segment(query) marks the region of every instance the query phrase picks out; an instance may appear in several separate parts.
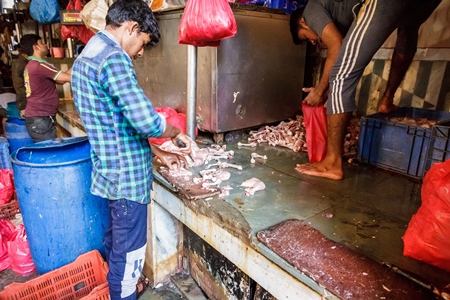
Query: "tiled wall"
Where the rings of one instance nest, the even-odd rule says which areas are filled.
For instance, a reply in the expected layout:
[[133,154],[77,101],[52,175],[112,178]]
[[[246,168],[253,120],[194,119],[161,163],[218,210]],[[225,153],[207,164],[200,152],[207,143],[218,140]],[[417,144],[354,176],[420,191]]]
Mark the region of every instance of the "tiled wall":
[[[434,109],[444,111],[450,111],[450,57],[445,60],[414,60],[411,65],[394,98],[394,104],[404,107],[406,106],[411,107]],[[363,76],[358,87],[357,96],[357,100],[358,106],[357,115],[360,116],[372,114],[377,112],[377,105],[384,91],[388,78],[391,61],[390,59],[380,59],[374,58],[366,68]]]

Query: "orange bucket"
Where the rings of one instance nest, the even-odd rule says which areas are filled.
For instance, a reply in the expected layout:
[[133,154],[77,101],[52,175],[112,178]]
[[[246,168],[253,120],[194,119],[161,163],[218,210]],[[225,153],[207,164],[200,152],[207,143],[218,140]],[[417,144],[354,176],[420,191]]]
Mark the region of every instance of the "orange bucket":
[[63,58],[64,56],[64,49],[61,47],[53,47],[50,49],[51,55],[55,58]]

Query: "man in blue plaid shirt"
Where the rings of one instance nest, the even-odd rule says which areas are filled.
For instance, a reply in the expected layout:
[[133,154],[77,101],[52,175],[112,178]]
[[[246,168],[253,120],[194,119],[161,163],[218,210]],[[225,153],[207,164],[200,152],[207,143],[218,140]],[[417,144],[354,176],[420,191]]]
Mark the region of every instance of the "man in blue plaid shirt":
[[147,4],[141,0],[116,0],[108,10],[105,29],[92,37],[82,52],[74,62],[71,81],[76,106],[92,147],[91,156],[93,165],[91,193],[109,200],[110,224],[105,236],[106,257],[110,270],[107,276],[111,299],[136,299],[136,285],[140,276],[145,257],[147,226],[147,205],[150,201],[150,193],[152,182],[152,150],[166,164],[172,168],[180,167],[180,157],[149,146],[148,137],[171,137],[174,144],[178,138],[186,145],[181,151],[189,155],[192,141],[178,129],[167,123],[164,117],[155,112],[150,101],[146,96],[138,83],[132,60],[143,55],[145,44],[155,45],[159,40],[160,35],[156,19]]

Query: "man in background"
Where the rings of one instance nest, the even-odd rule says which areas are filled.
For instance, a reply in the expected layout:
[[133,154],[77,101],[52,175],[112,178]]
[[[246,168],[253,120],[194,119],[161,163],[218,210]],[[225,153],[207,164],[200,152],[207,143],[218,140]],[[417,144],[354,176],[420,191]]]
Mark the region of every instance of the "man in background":
[[28,56],[23,50],[20,45],[17,48],[18,54],[17,58],[13,60],[12,65],[12,76],[13,86],[16,93],[16,104],[22,118],[24,118],[25,113],[26,101],[27,101],[26,96],[26,91],[24,79],[24,71],[26,66],[28,62]]
[[23,36],[20,43],[29,60],[25,68],[24,77],[27,98],[25,110],[25,118],[27,130],[35,142],[38,142],[51,139],[56,138],[56,115],[58,110],[59,100],[59,96],[55,85],[70,82],[70,76],[71,70],[64,72],[58,69],[44,60],[45,57],[48,53],[48,49],[46,44],[44,44],[40,36],[33,34],[28,34]]
[[[382,0],[365,0],[357,17],[342,41],[342,45],[335,61],[330,71],[327,111],[327,154],[323,161],[310,164],[297,164],[296,170],[302,174],[339,180],[344,177],[342,164],[343,144],[346,127],[356,107],[355,98],[357,85],[366,67],[376,52],[393,32],[397,28],[397,39],[393,59],[402,59],[397,63],[393,62],[390,73],[388,87],[389,92],[384,95],[378,109],[386,113],[396,108],[392,104],[393,95],[406,72],[417,49],[418,33],[420,27],[437,7],[442,0],[421,1],[417,0],[400,0],[396,1]],[[331,0],[309,0],[324,3]]]
[[90,141],[93,166],[91,192],[109,201],[110,223],[105,236],[106,257],[109,267],[108,280],[111,299],[136,299],[136,288],[142,289],[138,283],[144,262],[147,239],[147,206],[150,202],[150,191],[152,187],[152,151],[171,168],[180,168],[180,157],[163,155],[161,149],[149,146],[148,137],[169,137],[176,144],[178,140],[186,145],[181,150],[188,155],[191,151],[191,140],[177,128],[170,125],[163,116],[155,112],[151,103],[138,83],[132,60],[142,56],[146,45],[154,45],[159,41],[160,35],[156,19],[147,4],[141,0],[116,0],[109,8],[106,18],[106,27],[90,39],[84,50],[74,62],[71,82],[76,107]]

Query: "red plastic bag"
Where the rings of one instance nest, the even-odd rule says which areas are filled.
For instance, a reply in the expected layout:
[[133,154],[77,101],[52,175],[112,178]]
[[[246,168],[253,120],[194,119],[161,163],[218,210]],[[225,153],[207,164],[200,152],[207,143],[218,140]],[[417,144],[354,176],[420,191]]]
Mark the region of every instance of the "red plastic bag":
[[14,225],[8,220],[0,219],[0,271],[2,271],[9,268],[10,266],[10,260],[8,252],[8,243],[11,238],[13,233],[15,229]]
[[232,37],[237,33],[237,24],[233,13],[227,0],[188,0],[178,29],[179,33],[178,42],[181,44],[187,44],[197,46],[220,46],[220,40]]
[[[174,114],[169,110],[163,108],[163,110],[159,111],[156,108],[155,110],[161,113],[164,115],[169,111],[170,115],[166,117],[166,121],[173,126],[181,129],[182,132],[186,134],[186,115],[183,113],[176,113],[176,112],[176,111],[172,109],[175,113],[176,114]],[[149,142],[154,144],[161,145],[165,142],[171,139],[169,138],[149,138]],[[196,136],[198,133],[198,129],[196,129]]]
[[34,265],[31,254],[28,242],[27,237],[23,224],[19,224],[14,232],[10,242],[8,244],[8,252],[11,264],[11,268],[16,274],[24,276],[31,274],[36,271],[35,265]]
[[0,205],[3,205],[9,203],[14,193],[13,173],[12,169],[0,169]]
[[403,255],[411,257],[420,260],[441,268],[445,270],[450,271],[450,238],[450,159],[442,163],[435,163],[425,175],[421,191],[422,203],[416,214],[413,216],[403,237],[404,245]]
[[0,234],[0,272],[9,268],[10,268],[10,261],[8,253],[8,249],[7,245],[8,241],[7,241],[6,237]]
[[326,154],[327,146],[327,122],[326,109],[323,105],[317,106],[310,106],[303,103],[302,108],[303,113],[306,132],[306,141],[308,153],[309,161],[312,162],[319,162],[323,160]]
[[[61,28],[61,34],[63,39],[65,40],[69,38],[76,38],[78,39],[86,45],[89,40],[94,34],[95,33],[84,25],[62,25]],[[81,11],[83,7],[81,1],[82,0],[75,0],[74,4],[72,0],[70,0],[66,8],[66,10],[76,10]]]

